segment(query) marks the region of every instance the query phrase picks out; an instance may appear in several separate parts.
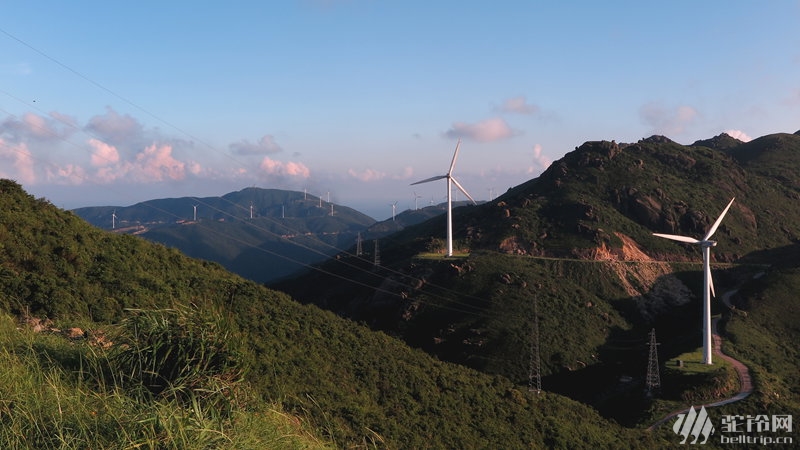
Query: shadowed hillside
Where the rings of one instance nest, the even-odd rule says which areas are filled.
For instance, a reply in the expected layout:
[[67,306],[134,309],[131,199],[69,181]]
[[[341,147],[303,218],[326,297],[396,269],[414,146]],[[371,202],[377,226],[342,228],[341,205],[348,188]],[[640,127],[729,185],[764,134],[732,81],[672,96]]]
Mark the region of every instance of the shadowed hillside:
[[[701,237],[733,196],[737,199],[714,237],[719,243],[711,252],[717,293],[735,286],[774,261],[770,250],[792,244],[800,237],[800,184],[793,168],[800,166],[800,135],[778,134],[743,143],[724,135],[685,147],[659,135],[630,144],[603,141],[587,142],[551,165],[541,176],[514,188],[491,203],[454,209],[455,246],[464,256],[442,259],[444,217],[437,217],[380,240],[380,267],[375,267],[370,253],[358,258],[344,255],[321,266],[329,274],[314,272],[278,286],[300,299],[365,322],[442,358],[524,383],[528,378],[533,302],[537,300],[542,373],[553,389],[602,408],[641,390],[648,356],[644,350],[648,331],[657,327],[666,359],[694,349],[700,344],[700,249],[651,236],[655,232]],[[713,313],[726,312],[717,302]],[[633,380],[626,387],[618,380]]]

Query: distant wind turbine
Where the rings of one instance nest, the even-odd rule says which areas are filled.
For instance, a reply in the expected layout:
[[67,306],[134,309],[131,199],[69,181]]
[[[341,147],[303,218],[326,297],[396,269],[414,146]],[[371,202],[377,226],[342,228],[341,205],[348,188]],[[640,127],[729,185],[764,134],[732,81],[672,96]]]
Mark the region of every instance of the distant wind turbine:
[[423,197],[419,195],[414,191],[413,193],[414,195],[415,206],[415,210],[418,210],[418,200]]
[[703,356],[704,364],[712,364],[711,310],[710,296],[715,296],[712,278],[710,268],[710,248],[716,246],[717,242],[709,240],[715,232],[734,201],[734,197],[728,204],[703,238],[700,240],[694,238],[678,235],[652,233],[656,236],[681,242],[699,245],[702,249],[703,265],[703,299],[704,303],[703,324]]
[[193,205],[193,221],[196,222],[197,220],[197,207],[200,205]]
[[116,221],[117,218],[115,210],[112,213],[112,229],[115,229]]
[[462,192],[475,204],[477,204],[473,198],[470,195],[452,175],[457,158],[461,141],[458,140],[450,167],[447,174],[433,177],[410,184],[415,185],[443,179],[447,179],[447,254],[448,257],[453,255],[452,230],[452,184],[455,184],[458,189]]
[[395,221],[396,208],[397,202],[396,200],[395,202],[391,204],[392,210],[392,220]]

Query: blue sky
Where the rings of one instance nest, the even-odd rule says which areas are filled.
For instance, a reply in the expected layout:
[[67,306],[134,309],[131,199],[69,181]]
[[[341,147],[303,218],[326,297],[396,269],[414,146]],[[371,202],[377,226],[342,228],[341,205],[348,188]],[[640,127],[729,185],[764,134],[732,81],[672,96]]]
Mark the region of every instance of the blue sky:
[[0,176],[18,180],[29,192],[66,208],[95,205],[128,205],[151,198],[219,195],[251,186],[292,189],[331,196],[332,201],[359,209],[378,219],[389,217],[395,200],[400,210],[414,206],[414,191],[427,203],[444,201],[444,182],[409,187],[409,183],[446,172],[457,138],[463,140],[455,175],[475,198],[484,200],[539,175],[549,164],[589,139],[631,142],[659,133],[685,145],[726,131],[742,140],[800,129],[800,1],[548,2],[522,1],[479,2],[447,1],[306,0],[273,2],[72,2],[3,0],[0,18]]

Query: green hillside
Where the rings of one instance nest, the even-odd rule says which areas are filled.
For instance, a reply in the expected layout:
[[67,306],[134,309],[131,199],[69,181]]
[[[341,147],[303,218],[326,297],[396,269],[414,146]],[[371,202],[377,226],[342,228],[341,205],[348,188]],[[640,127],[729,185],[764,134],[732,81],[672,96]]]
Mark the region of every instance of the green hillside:
[[[190,259],[173,250],[132,236],[111,233],[89,226],[76,216],[26,194],[15,182],[4,180],[0,182],[0,308],[7,314],[54,322],[43,335],[31,333],[25,327],[3,327],[3,368],[18,375],[0,378],[0,419],[15,426],[1,436],[14,446],[76,448],[148,446],[152,448],[259,448],[320,446],[398,448],[621,448],[652,447],[658,443],[642,432],[626,430],[606,420],[589,407],[553,393],[534,395],[504,376],[489,375],[435,359],[392,338],[257,285],[225,271],[217,264]],[[301,440],[269,441],[268,427],[306,436]],[[83,339],[65,341],[53,328],[81,327]],[[126,416],[143,426],[124,433]],[[98,335],[107,335],[112,343],[108,348],[96,344]],[[26,382],[49,386],[48,390],[25,390]],[[278,425],[267,425],[265,415],[278,419]],[[70,408],[57,403],[69,399]]]
[[[652,236],[653,231],[702,237],[730,199],[737,198],[714,237],[719,243],[711,252],[717,293],[733,288],[774,261],[773,252],[800,239],[800,184],[793,168],[800,167],[800,135],[777,134],[742,143],[724,135],[685,147],[659,135],[630,144],[603,141],[587,142],[551,165],[541,176],[515,188],[488,204],[454,209],[455,246],[463,256],[449,259],[441,257],[445,222],[440,216],[380,240],[380,268],[369,253],[360,258],[344,255],[295,280],[275,285],[298,298],[371,325],[443,359],[525,383],[528,378],[533,318],[538,316],[540,358],[546,388],[590,404],[620,421],[633,424],[648,406],[639,401],[647,365],[647,332],[656,327],[664,360],[695,350],[700,345],[701,285],[700,249]],[[723,305],[715,301],[713,314],[727,313]],[[539,314],[532,314],[534,298]]]

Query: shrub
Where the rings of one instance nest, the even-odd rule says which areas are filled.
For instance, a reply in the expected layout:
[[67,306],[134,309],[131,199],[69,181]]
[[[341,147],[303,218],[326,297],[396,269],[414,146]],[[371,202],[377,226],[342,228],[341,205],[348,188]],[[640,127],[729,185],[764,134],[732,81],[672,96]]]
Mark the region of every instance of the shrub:
[[232,327],[220,314],[192,305],[173,309],[153,310],[130,310],[132,314],[121,323],[121,332],[114,350],[109,357],[109,374],[125,389],[158,398],[172,398],[184,404],[196,404],[203,408],[213,408],[219,411],[229,411],[236,399],[236,387],[243,378],[242,355],[239,344]]

